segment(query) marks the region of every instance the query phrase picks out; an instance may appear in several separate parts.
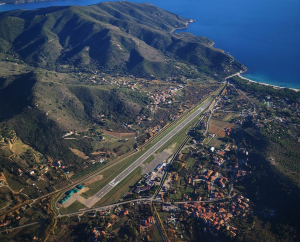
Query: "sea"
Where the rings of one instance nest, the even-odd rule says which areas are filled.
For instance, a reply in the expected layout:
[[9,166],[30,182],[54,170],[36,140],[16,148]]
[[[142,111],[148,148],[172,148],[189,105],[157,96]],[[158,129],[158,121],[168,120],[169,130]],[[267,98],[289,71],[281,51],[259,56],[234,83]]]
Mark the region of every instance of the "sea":
[[[209,38],[215,43],[214,47],[219,48],[230,54],[237,60],[245,65],[248,70],[243,76],[254,81],[284,87],[300,89],[300,0],[130,0],[137,3],[147,2],[189,19],[195,19],[197,22],[190,24],[188,28],[180,31],[190,32],[198,36],[204,36]],[[90,5],[105,1],[97,0],[64,0],[62,1],[56,1],[38,2],[12,5],[10,4],[0,5],[0,11],[8,11],[18,9],[33,9],[54,6],[77,5]]]

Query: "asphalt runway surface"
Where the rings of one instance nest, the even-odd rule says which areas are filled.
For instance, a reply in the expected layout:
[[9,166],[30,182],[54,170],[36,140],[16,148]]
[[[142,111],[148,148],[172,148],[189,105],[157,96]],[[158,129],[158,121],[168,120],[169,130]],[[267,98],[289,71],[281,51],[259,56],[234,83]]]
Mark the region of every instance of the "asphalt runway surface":
[[203,105],[187,118],[177,126],[153,146],[145,153],[123,171],[108,184],[100,190],[93,196],[87,199],[86,201],[86,205],[87,207],[91,207],[93,206],[110,191],[119,183],[124,179],[134,170],[139,166],[152,155],[162,146],[169,140],[172,138],[179,132],[188,124],[195,118],[203,112],[211,103],[210,101],[206,101]]

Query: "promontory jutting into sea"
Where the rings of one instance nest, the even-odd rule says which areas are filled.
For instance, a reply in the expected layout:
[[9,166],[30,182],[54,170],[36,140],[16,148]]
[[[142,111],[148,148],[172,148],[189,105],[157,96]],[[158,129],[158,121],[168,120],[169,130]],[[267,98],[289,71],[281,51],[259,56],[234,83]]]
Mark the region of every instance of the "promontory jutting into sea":
[[[189,19],[196,19],[195,23],[189,25],[187,31],[199,36],[204,36],[209,38],[215,42],[215,47],[230,53],[234,58],[245,65],[248,70],[243,76],[254,81],[280,86],[300,89],[299,61],[300,51],[298,46],[300,42],[300,17],[299,13],[300,5],[300,1],[289,1],[288,5],[286,1],[278,0],[248,0],[244,1],[236,0],[162,0],[133,0],[130,2],[147,2]],[[66,1],[55,1],[39,2],[20,4],[6,4],[0,6],[0,11],[6,11],[16,9],[32,9],[51,6],[78,5],[89,5],[101,2],[101,0],[68,0]]]

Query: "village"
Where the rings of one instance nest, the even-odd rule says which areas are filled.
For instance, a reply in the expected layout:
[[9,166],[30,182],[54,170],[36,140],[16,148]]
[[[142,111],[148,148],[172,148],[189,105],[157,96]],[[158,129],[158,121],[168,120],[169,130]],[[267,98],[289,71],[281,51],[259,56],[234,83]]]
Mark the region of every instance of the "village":
[[[147,241],[159,241],[161,224],[171,241],[190,240],[190,235],[188,230],[189,222],[196,221],[201,224],[201,234],[225,234],[230,238],[236,238],[241,221],[249,226],[253,223],[253,202],[243,193],[244,187],[256,171],[252,164],[251,153],[253,148],[245,140],[245,135],[258,136],[258,131],[267,132],[280,138],[289,138],[292,134],[295,142],[299,142],[300,138],[299,132],[284,132],[283,124],[296,127],[300,113],[299,105],[288,100],[268,95],[263,99],[250,97],[230,83],[215,103],[213,110],[205,114],[200,123],[187,133],[190,137],[188,141],[172,161],[172,154],[157,154],[155,159],[146,164],[140,180],[126,192],[116,205],[112,205],[105,209],[96,209],[92,212],[79,214],[76,218],[63,218],[71,225],[86,221],[89,226],[83,230],[91,237],[92,241],[98,241],[104,238],[113,239],[118,234],[122,237],[122,228],[132,229],[133,238],[143,238]],[[19,177],[27,177],[31,180],[30,185],[39,193],[46,194],[37,184],[49,171],[52,176],[54,170],[63,179],[66,175],[67,169],[62,161],[52,161],[46,164],[24,169],[19,167],[16,171]],[[159,91],[149,97],[154,101],[149,107],[153,113],[162,105],[168,105],[177,92],[185,88],[180,85],[175,88],[170,87],[165,91]],[[27,222],[30,216],[32,209],[25,204],[17,213],[2,217],[0,227],[7,227],[20,224],[18,221],[24,217]],[[90,186],[83,183],[67,191],[58,203],[62,205],[66,202],[75,194],[84,194]],[[150,137],[161,130],[164,126],[158,125],[147,130]],[[165,172],[167,175],[157,197],[154,201],[153,197],[164,178]],[[267,216],[276,216],[276,211],[269,207]],[[157,221],[150,206],[153,201],[155,211],[159,216]],[[104,141],[110,136],[99,132],[99,137]],[[45,198],[40,206],[44,206],[44,213],[49,202]],[[63,138],[73,137],[75,133],[66,133]],[[102,155],[99,164],[105,161],[106,157]],[[133,129],[130,125],[124,124],[127,129]],[[1,184],[7,185],[7,181],[3,179]],[[148,116],[141,116],[140,121],[144,120]],[[275,158],[270,158],[270,162],[276,162]],[[38,153],[33,151],[35,156],[42,156]],[[1,142],[5,144],[3,137]]]
[[[164,173],[169,171],[168,175],[155,203],[162,224],[171,241],[181,239],[188,239],[188,235],[185,230],[187,223],[183,218],[189,218],[201,221],[203,233],[217,234],[222,233],[232,238],[236,237],[240,220],[247,221],[251,224],[253,220],[252,202],[234,187],[240,187],[243,182],[252,176],[251,161],[251,152],[238,132],[250,121],[257,130],[271,124],[268,114],[260,112],[258,115],[255,111],[262,110],[256,107],[257,103],[252,101],[243,93],[233,86],[229,86],[218,101],[214,111],[206,116],[192,134],[190,141],[182,150],[170,168],[170,159],[164,159],[150,172],[143,177],[130,192],[125,194],[124,199],[129,198],[134,199],[150,198],[155,189],[150,193],[151,189],[158,186]],[[273,101],[277,105],[267,103],[273,98],[267,95],[264,101],[268,109],[276,109],[276,106],[285,101],[277,98]],[[140,221],[140,229],[144,226],[150,226],[160,222],[148,217]],[[273,121],[286,124],[291,121],[287,116],[279,117],[280,112],[273,116]],[[293,116],[299,116],[299,109],[296,104],[289,104],[289,108],[294,111]],[[126,211],[118,213],[120,218],[130,210],[130,205]],[[271,208],[269,216],[275,216],[275,211]],[[153,100],[163,100],[159,96]],[[138,204],[150,204],[142,201]],[[154,241],[148,235],[148,241]],[[198,133],[205,133],[204,137]]]
[[[236,236],[237,229],[232,221],[235,218],[245,218],[251,214],[251,201],[242,195],[234,191],[234,184],[251,175],[251,171],[247,167],[249,152],[241,146],[233,139],[225,139],[225,136],[230,136],[231,128],[238,128],[246,117],[239,117],[240,123],[235,122],[233,127],[223,127],[224,132],[220,135],[220,132],[211,134],[207,132],[207,138],[201,139],[196,136],[191,138],[190,143],[184,147],[174,163],[172,165],[171,171],[168,175],[157,199],[158,213],[163,213],[162,221],[167,231],[177,231],[179,227],[184,227],[184,223],[179,223],[179,216],[190,216],[201,221],[207,225],[204,230],[209,229],[211,233],[217,233],[225,229],[232,237]],[[124,199],[130,198],[133,199],[150,198],[154,191],[150,192],[152,188],[156,188],[159,185],[163,175],[169,168],[169,159],[165,159],[157,165],[153,171],[146,174],[136,185],[131,191],[125,194]],[[216,147],[205,144],[205,139],[211,141],[211,139],[216,137],[221,143]],[[197,129],[204,133],[208,126],[204,120]],[[154,220],[148,219],[142,221],[140,226],[153,224]],[[184,231],[175,233],[177,238],[185,238]],[[123,216],[128,213],[128,209],[117,214]],[[95,236],[100,236],[100,232],[96,229]],[[207,115],[207,121],[211,122],[212,120]],[[148,204],[148,202],[141,202],[141,204]],[[169,212],[170,216],[164,215]],[[107,232],[103,231],[102,236]],[[109,222],[107,228],[111,226]]]

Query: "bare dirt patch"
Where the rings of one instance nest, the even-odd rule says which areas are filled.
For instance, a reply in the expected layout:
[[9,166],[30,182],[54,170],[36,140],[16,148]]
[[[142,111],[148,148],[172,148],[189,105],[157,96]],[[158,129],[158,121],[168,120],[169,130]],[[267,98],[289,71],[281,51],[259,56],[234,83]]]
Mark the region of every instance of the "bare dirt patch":
[[210,125],[213,125],[219,127],[217,128],[225,129],[228,125],[229,127],[229,124],[231,123],[218,120],[212,119],[210,121]]
[[213,125],[209,125],[209,131],[210,133],[214,133],[214,134],[219,136],[220,137],[225,137],[226,134],[225,133],[224,129],[222,129]]
[[113,132],[105,130],[102,132],[106,135],[108,135],[118,138],[133,138],[135,137],[135,133],[123,133]]
[[225,138],[226,134],[224,130],[222,130],[218,133],[217,134],[218,136],[223,138],[224,136]]
[[86,184],[84,185],[88,185],[87,186],[95,182],[103,179],[103,175],[98,175],[93,177],[84,183]]
[[97,156],[95,155],[104,155],[107,153],[102,151],[101,151],[97,151],[90,154]]
[[235,125],[236,124],[232,123],[216,120],[211,120],[209,126],[209,132],[219,136],[220,137],[225,137],[226,133],[225,134],[225,129],[227,128],[229,129],[234,127]]
[[210,124],[209,127],[209,132],[212,133],[217,134],[220,129],[220,128],[217,127],[217,126]]
[[20,154],[19,155],[27,151],[30,147],[22,142],[19,138],[15,143],[12,144],[11,151],[16,154]]
[[81,151],[77,150],[78,149],[73,149],[69,147],[70,150],[76,155],[84,159],[85,160],[89,158],[90,157],[86,156],[86,154]]
[[176,143],[173,144],[164,150],[164,152],[166,152],[170,154],[170,155],[174,153],[176,148]]
[[227,128],[229,128],[229,129],[234,127],[235,125],[236,127],[236,124],[232,124],[234,123],[230,124]]
[[69,172],[71,173],[67,174],[67,177],[70,178],[74,175],[74,172]]
[[6,184],[6,178],[4,174],[5,173],[0,173],[0,180],[4,181]]

